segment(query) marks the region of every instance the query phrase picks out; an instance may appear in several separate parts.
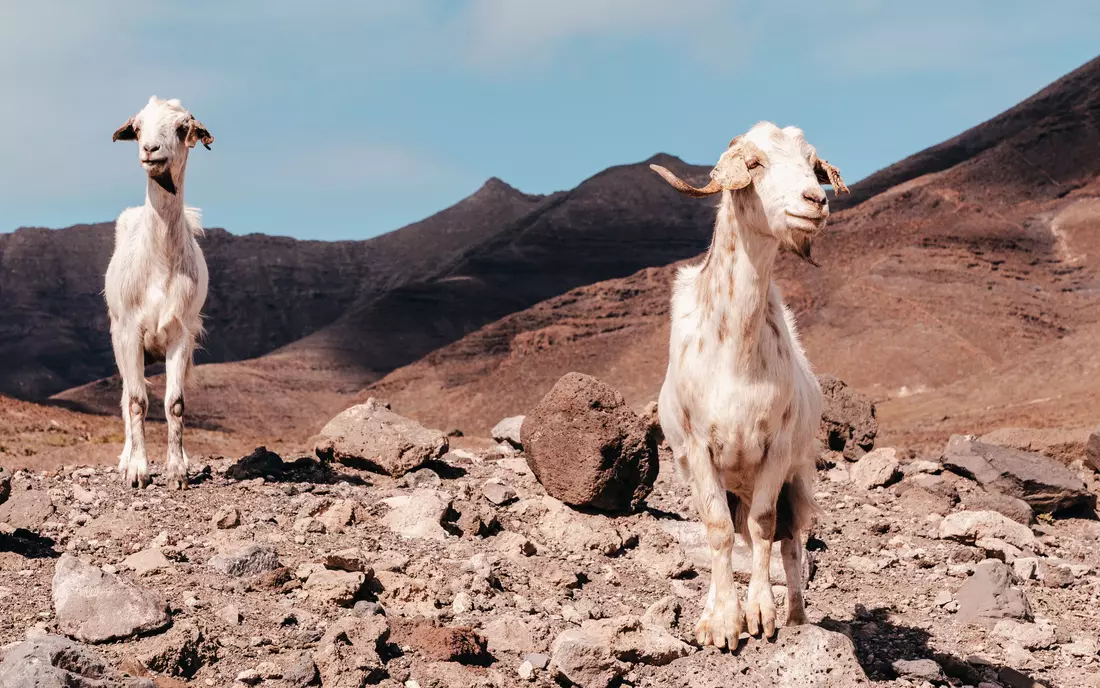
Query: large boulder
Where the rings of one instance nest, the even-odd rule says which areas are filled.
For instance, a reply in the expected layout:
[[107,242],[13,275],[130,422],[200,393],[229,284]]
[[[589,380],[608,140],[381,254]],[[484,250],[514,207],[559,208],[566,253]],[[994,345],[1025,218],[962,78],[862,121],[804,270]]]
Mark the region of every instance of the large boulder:
[[116,686],[122,688],[155,688],[152,680],[141,678],[125,678],[112,669],[96,651],[89,647],[60,636],[45,635],[29,639],[9,649],[0,663],[0,688],[106,688]]
[[658,450],[653,429],[627,406],[621,393],[596,378],[578,373],[569,373],[561,378],[525,419],[522,428],[522,441],[531,469],[548,494],[570,505],[614,513],[636,509],[650,492],[658,474]]
[[415,421],[396,414],[383,402],[370,398],[366,402],[347,409],[326,424],[315,444],[316,455],[323,460],[335,460],[349,465],[383,472],[395,477],[399,477],[429,461],[442,457],[449,449],[448,439],[441,431],[426,428]]
[[819,431],[819,438],[829,450],[843,453],[844,457],[849,460],[855,460],[873,449],[878,429],[875,406],[870,400],[835,377],[824,375],[818,377],[823,396],[822,422]]
[[57,562],[52,585],[52,592],[58,628],[68,636],[88,643],[103,643],[158,631],[168,626],[171,621],[165,601],[71,555],[63,554]]
[[984,443],[969,435],[953,435],[944,450],[942,462],[946,468],[974,480],[987,489],[1021,499],[1040,513],[1052,513],[1070,509],[1094,507],[1096,499],[1088,490],[1083,481],[1058,462],[1042,454]]

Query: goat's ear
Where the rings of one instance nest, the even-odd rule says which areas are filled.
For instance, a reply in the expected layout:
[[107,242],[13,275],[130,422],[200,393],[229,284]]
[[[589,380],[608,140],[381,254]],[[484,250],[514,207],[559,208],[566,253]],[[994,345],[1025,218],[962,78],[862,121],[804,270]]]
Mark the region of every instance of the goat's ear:
[[752,181],[742,151],[735,147],[730,147],[720,158],[710,175],[713,180],[719,183],[723,189],[732,190],[742,189],[750,185]]
[[814,169],[817,180],[822,184],[832,184],[835,193],[850,193],[848,188],[845,184],[837,168],[826,161],[819,158],[816,163]]
[[115,142],[120,141],[137,140],[137,133],[134,127],[134,119],[130,118],[125,124],[114,132],[112,136],[112,141]]
[[189,148],[193,148],[200,142],[209,150],[214,138],[205,127],[202,123],[195,119],[191,119],[188,124],[188,128],[185,137],[185,143]]

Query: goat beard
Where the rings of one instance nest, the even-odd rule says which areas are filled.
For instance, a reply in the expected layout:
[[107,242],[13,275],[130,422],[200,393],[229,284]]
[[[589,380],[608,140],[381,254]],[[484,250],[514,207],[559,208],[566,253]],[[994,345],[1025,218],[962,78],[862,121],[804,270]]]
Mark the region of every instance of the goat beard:
[[813,238],[808,235],[803,234],[790,238],[787,243],[788,250],[806,262],[816,267],[822,267],[811,257]]
[[169,169],[166,169],[162,172],[149,175],[151,179],[164,189],[164,190],[173,195],[177,194],[177,189]]

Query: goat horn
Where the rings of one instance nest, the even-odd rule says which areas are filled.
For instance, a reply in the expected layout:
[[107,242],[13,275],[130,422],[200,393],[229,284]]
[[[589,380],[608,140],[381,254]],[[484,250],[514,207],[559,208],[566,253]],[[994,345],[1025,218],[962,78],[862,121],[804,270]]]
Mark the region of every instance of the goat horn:
[[835,194],[846,193],[851,193],[843,181],[840,175],[838,168],[823,160],[819,160],[819,164],[826,173],[830,183],[834,188]]
[[685,182],[679,178],[669,170],[659,165],[651,164],[650,168],[661,176],[673,187],[683,194],[694,197],[703,197],[712,195],[721,191],[722,187],[721,183],[715,179],[711,179],[709,183],[703,188],[696,188]]

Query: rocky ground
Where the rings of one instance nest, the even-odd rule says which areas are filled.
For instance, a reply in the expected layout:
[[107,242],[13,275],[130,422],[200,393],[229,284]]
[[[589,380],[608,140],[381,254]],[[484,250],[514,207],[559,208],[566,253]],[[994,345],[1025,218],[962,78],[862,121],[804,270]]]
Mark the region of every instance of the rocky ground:
[[[495,432],[502,441],[449,446],[446,439],[375,404],[354,415],[358,436],[332,422],[316,456],[281,457],[261,449],[242,459],[194,458],[190,490],[168,492],[160,475],[146,491],[124,490],[113,468],[71,465],[58,470],[0,474],[0,687],[19,686],[461,686],[556,685],[703,686],[1099,686],[1100,523],[1092,512],[1100,485],[1086,454],[1052,457],[959,437],[937,454],[920,456],[892,447],[823,454],[816,496],[826,512],[809,539],[808,610],[812,626],[782,630],[773,642],[744,636],[737,653],[695,646],[692,632],[708,583],[709,554],[685,487],[665,460],[640,511],[615,516],[572,507],[547,494],[530,466],[547,482],[548,461],[532,461],[515,445],[535,431],[515,419]],[[738,546],[734,563],[747,583],[748,549]],[[778,601],[784,581],[779,561],[772,562]],[[630,460],[654,461],[641,442]]]

